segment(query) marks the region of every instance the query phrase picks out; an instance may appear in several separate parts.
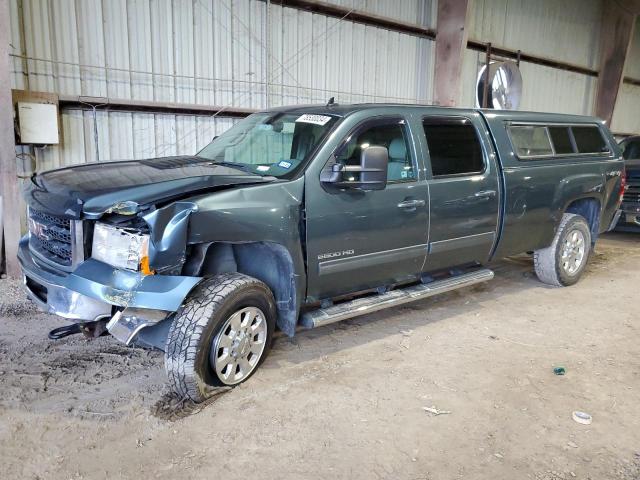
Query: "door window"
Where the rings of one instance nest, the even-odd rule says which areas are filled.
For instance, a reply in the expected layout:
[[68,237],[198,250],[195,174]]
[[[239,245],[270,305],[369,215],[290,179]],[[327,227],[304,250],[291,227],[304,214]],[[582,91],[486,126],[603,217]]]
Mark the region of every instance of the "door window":
[[441,119],[431,118],[425,118],[422,123],[427,141],[433,177],[438,177],[455,175],[476,174],[481,173],[484,169],[484,163],[482,149],[475,128],[467,118],[445,118]]
[[386,120],[382,122],[377,121],[365,125],[354,134],[340,149],[336,157],[336,161],[345,165],[359,165],[362,150],[371,146],[382,146],[387,148],[389,154],[388,173],[388,182],[410,181],[415,179],[415,171],[409,146],[408,137],[404,120]]

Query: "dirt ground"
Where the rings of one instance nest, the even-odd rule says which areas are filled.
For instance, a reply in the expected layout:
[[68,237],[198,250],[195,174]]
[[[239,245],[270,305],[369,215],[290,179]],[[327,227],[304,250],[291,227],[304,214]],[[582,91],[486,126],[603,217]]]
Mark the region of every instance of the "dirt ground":
[[[280,335],[267,362],[247,384],[223,394],[200,411],[176,410],[184,418],[167,420],[162,353],[123,347],[108,336],[89,342],[78,336],[50,342],[46,332],[62,323],[55,317],[35,312],[7,280],[0,282],[0,478],[9,479],[250,478],[307,479],[341,478],[352,479],[640,479],[640,325],[636,322],[640,298],[640,235],[611,233],[602,239],[585,277],[577,286],[561,289],[547,287],[536,281],[530,257],[505,260],[494,265],[496,280],[483,285],[312,331],[303,331],[292,340]],[[574,410],[591,413],[592,425],[577,424],[571,417]],[[565,366],[566,376],[553,375],[555,366]],[[436,416],[423,407],[445,411]]]

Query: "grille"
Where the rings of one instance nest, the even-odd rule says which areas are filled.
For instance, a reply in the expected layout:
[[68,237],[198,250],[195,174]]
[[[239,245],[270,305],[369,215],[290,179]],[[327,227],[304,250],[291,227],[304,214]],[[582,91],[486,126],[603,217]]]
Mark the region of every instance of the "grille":
[[626,191],[623,196],[623,203],[628,204],[635,204],[634,207],[638,207],[640,203],[640,182],[634,182],[629,183]]
[[29,243],[30,249],[46,259],[59,265],[66,267],[71,267],[73,262],[73,238],[71,221],[65,218],[52,215],[36,210],[30,209],[29,214],[29,228],[30,234]]

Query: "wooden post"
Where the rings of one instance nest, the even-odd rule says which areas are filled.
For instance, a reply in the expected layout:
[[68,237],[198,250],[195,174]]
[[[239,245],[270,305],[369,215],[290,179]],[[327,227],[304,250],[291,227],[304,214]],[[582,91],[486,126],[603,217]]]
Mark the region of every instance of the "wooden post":
[[489,41],[486,48],[485,69],[483,79],[483,94],[481,108],[489,108],[489,95],[491,88],[490,68],[491,62],[491,51],[492,45]]
[[600,32],[600,64],[595,105],[595,115],[603,119],[610,127],[620,86],[623,80],[623,73],[625,61],[630,47],[635,21],[635,15],[628,5],[622,5],[617,2],[603,2],[602,20]]
[[8,276],[15,278],[20,277],[20,270],[17,258],[17,253],[20,236],[19,186],[18,185],[13,112],[14,111],[12,99],[9,52],[10,46],[10,29],[9,0],[0,0],[0,194],[2,201],[3,212],[2,217],[2,227],[4,234],[4,249],[6,256],[6,268]]
[[444,106],[454,106],[459,102],[460,94],[462,64],[468,36],[466,25],[468,14],[469,4],[468,0],[439,0],[437,14],[436,54],[435,67],[434,103]]

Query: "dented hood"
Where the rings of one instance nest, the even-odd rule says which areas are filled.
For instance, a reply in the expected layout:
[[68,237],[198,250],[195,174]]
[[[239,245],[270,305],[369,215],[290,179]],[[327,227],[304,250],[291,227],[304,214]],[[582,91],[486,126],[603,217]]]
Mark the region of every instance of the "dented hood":
[[83,214],[89,217],[98,217],[118,202],[134,202],[141,205],[183,197],[192,193],[231,187],[237,185],[255,184],[273,181],[275,177],[264,177],[245,172],[233,167],[213,164],[210,160],[199,157],[183,156],[144,160],[83,164],[45,172],[34,176],[25,193],[26,200],[32,208],[79,219]]

